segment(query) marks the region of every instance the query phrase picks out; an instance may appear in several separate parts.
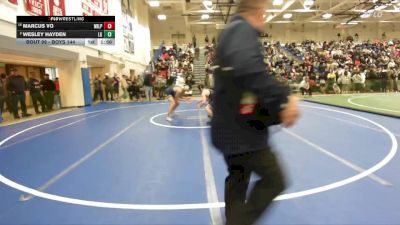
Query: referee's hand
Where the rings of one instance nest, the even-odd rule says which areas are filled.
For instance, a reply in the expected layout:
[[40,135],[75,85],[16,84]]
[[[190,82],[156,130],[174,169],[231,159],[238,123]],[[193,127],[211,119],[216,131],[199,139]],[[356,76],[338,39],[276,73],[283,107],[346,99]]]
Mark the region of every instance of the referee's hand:
[[300,113],[298,107],[298,98],[295,96],[289,96],[288,99],[287,107],[280,112],[280,116],[282,123],[283,126],[285,127],[289,127],[295,124],[300,115]]

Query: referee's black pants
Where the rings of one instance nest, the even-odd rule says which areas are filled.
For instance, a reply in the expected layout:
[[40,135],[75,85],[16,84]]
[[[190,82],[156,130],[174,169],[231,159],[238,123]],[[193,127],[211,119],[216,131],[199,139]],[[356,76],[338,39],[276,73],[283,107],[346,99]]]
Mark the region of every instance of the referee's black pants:
[[[285,183],[283,174],[275,155],[268,149],[236,155],[225,156],[225,160],[227,164],[229,174],[226,178],[225,183],[225,205],[226,225],[250,225],[256,222],[271,203],[275,197],[279,195],[285,188]],[[256,182],[253,188],[246,199],[246,195],[250,180],[250,177],[252,172],[256,173],[259,178]]]

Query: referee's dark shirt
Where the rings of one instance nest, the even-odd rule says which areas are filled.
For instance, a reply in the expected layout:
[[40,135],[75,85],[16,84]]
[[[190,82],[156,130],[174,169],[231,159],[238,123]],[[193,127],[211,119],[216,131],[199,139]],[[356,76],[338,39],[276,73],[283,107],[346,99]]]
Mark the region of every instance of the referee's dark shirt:
[[[283,104],[287,102],[288,90],[282,86],[273,78],[267,74],[266,66],[262,52],[262,47],[258,39],[260,33],[254,28],[242,17],[237,15],[230,22],[220,36],[217,51],[217,63],[221,68],[228,69],[227,72],[223,72],[219,69],[217,69],[214,76],[215,82],[213,107],[214,115],[211,123],[212,127],[211,131],[212,141],[214,145],[225,155],[232,155],[261,150],[268,147],[268,126],[270,121],[279,122],[279,113]],[[254,113],[246,113],[246,110],[243,111],[243,95],[250,93],[256,97],[256,109]],[[233,70],[229,71],[230,66]]]

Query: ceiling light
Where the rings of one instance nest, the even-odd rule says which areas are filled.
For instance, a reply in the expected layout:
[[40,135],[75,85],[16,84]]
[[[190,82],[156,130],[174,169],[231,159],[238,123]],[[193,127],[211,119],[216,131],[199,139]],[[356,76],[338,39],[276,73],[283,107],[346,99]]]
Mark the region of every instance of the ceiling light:
[[159,7],[160,6],[160,2],[157,0],[158,1],[154,0],[153,0],[149,1],[150,8],[151,7]]
[[293,14],[289,13],[287,13],[283,15],[283,18],[288,19],[292,18]]
[[203,14],[201,17],[202,20],[205,20],[210,18],[209,14]]
[[283,0],[273,0],[273,4],[274,6],[278,6],[283,4]]
[[330,13],[326,13],[321,16],[325,19],[330,19],[332,16],[332,14]]
[[[281,7],[282,12],[286,10],[297,1],[295,0],[288,0],[282,7],[282,9]],[[269,22],[277,16],[275,15],[272,15],[268,16],[265,22],[269,23],[267,22]]]
[[312,0],[305,0],[304,2],[304,6],[307,7],[309,7],[313,5],[314,3],[314,1]]
[[207,7],[211,7],[213,3],[212,2],[211,0],[207,0],[203,1],[203,4]]
[[157,16],[159,20],[166,20],[167,19],[166,15],[162,14]]

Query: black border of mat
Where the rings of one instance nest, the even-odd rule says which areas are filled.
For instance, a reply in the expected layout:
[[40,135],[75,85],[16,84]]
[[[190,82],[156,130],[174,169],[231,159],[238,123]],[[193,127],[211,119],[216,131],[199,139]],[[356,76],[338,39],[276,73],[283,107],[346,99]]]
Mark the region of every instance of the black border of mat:
[[310,100],[306,99],[303,98],[302,101],[313,103],[324,105],[336,107],[345,109],[354,110],[356,111],[368,113],[377,115],[390,117],[398,119],[400,119],[400,116],[393,115],[381,113],[379,112],[368,111],[360,109],[353,108],[349,107],[343,106],[327,103],[323,103]]

